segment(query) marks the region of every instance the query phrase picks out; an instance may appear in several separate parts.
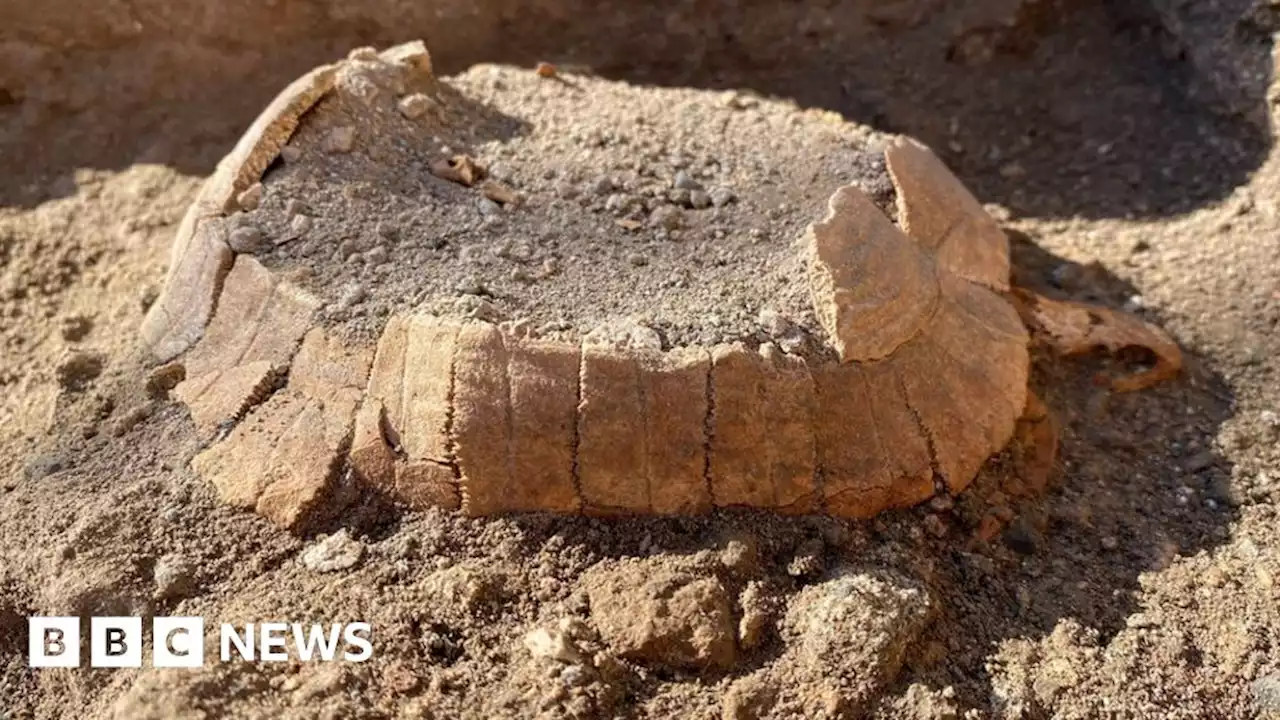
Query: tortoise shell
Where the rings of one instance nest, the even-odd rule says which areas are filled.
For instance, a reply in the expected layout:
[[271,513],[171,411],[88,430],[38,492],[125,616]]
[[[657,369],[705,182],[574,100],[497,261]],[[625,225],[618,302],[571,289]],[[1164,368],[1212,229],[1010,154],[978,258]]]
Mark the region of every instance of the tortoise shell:
[[[277,96],[206,183],[180,226],[164,291],[144,322],[142,341],[157,361],[182,363],[187,377],[174,391],[211,442],[191,463],[227,500],[293,529],[333,515],[362,491],[374,491],[412,508],[441,507],[475,515],[533,512],[613,514],[696,514],[727,506],[861,518],[964,490],[988,458],[1008,445],[1027,400],[1028,334],[1007,296],[1010,269],[1007,239],[992,218],[928,148],[908,138],[890,138],[875,158],[892,184],[891,192],[869,192],[865,182],[840,183],[795,242],[774,243],[800,269],[788,287],[809,304],[816,334],[807,348],[753,336],[676,344],[626,317],[574,337],[421,303],[395,309],[366,336],[342,332],[327,321],[325,299],[309,289],[296,265],[329,261],[301,257],[291,270],[236,241],[236,219],[273,191],[271,168],[296,136],[341,114],[358,128],[437,112],[447,117],[459,96],[433,77],[426,48],[413,42],[379,54],[366,50],[306,74]],[[501,182],[484,185],[468,159],[433,166],[436,175],[507,206],[520,196]],[[350,131],[328,131],[321,140],[338,152],[350,151]],[[266,246],[279,247],[307,228],[296,222]],[[322,102],[345,94],[363,102]]]

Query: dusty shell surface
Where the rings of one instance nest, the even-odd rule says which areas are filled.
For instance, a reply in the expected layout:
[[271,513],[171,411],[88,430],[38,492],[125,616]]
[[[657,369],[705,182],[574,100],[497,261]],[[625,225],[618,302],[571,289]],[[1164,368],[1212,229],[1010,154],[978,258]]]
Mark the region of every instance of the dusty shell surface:
[[[142,334],[157,360],[182,359],[187,378],[174,389],[213,444],[192,461],[224,499],[293,529],[333,516],[363,486],[414,508],[442,507],[480,516],[531,511],[594,514],[699,514],[720,506],[863,517],[965,489],[989,456],[1005,447],[1027,400],[1028,337],[1013,307],[998,294],[1009,286],[1008,243],[996,224],[928,148],[907,139],[874,137],[856,126],[778,106],[739,134],[726,110],[722,127],[689,126],[651,95],[589,78],[556,79],[489,68],[448,82],[433,78],[425,48],[416,43],[377,54],[367,49],[299,78],[268,107],[205,187],[174,242],[175,268]],[[805,141],[793,145],[783,183],[725,195],[737,172],[700,157],[718,142],[763,143],[776,131],[772,118]],[[553,110],[588,143],[632,143],[638,152],[634,172],[578,189],[574,180],[594,174],[590,151],[555,155],[521,137],[564,135],[565,128],[530,123],[513,97]],[[612,136],[573,121],[592,114],[595,95],[609,108],[634,107]],[[732,241],[760,206],[782,220],[771,231]],[[602,212],[565,213],[565,195],[607,193]],[[227,238],[245,232],[266,239],[232,254]],[[720,103],[713,95],[672,91],[679,103]],[[663,160],[647,146],[680,148]],[[535,279],[527,267],[553,268]]]

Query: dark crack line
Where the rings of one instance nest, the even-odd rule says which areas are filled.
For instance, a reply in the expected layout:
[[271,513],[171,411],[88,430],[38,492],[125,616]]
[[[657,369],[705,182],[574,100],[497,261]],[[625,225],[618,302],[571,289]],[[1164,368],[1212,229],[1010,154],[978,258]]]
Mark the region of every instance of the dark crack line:
[[719,507],[715,497],[711,466],[714,441],[715,411],[716,404],[713,378],[715,362],[714,356],[708,353],[708,361],[705,386],[706,402],[706,408],[703,426],[704,432],[704,466],[703,471],[706,496],[712,508]]
[[920,414],[912,402],[906,387],[906,382],[894,368],[894,376],[906,406],[925,442],[929,453],[931,469],[935,495],[950,495],[945,478],[939,467],[937,450],[935,441],[924,422]]
[[[446,397],[445,427],[446,463],[442,463],[449,468],[453,477],[454,491],[459,507],[463,507],[466,500],[466,488],[463,482],[461,464],[458,458],[455,419],[456,410],[455,406],[458,351],[458,331],[453,334],[453,344],[450,354],[448,376],[448,389]],[[408,349],[407,334],[406,336],[406,354]],[[402,372],[402,384],[404,376]]]
[[646,376],[647,371],[638,357],[631,360],[634,371],[633,380],[635,384],[641,425],[639,435],[641,466],[640,471],[643,475],[645,487],[645,501],[647,509],[646,514],[654,515],[653,496],[653,477],[650,453],[650,410],[648,406],[648,398]]
[[578,504],[578,513],[582,512],[586,504],[582,490],[579,460],[579,451],[581,439],[581,421],[583,390],[585,371],[585,352],[581,343],[578,345],[578,377],[575,386],[575,402],[572,417],[571,458],[571,481]]

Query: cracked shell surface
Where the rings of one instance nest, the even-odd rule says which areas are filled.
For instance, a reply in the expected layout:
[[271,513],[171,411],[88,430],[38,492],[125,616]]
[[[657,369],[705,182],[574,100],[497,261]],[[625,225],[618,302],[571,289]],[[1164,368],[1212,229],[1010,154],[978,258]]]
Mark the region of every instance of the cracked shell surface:
[[[185,321],[145,335],[158,358],[171,357],[175,337],[199,339],[178,351],[190,378],[176,391],[206,435],[220,432],[192,464],[224,498],[294,530],[334,515],[362,489],[414,508],[441,507],[480,516],[535,511],[593,514],[699,514],[721,506],[862,518],[966,488],[987,458],[1007,445],[1027,398],[1027,333],[1000,291],[1008,287],[1008,247],[995,222],[926,147],[779,103],[765,103],[750,121],[726,107],[721,129],[684,125],[679,103],[717,104],[715,97],[694,91],[645,91],[576,75],[552,82],[531,73],[487,67],[438,81],[419,45],[353,56],[298,80],[268,108],[206,186],[222,203],[196,202],[175,243],[175,268],[224,244],[232,227],[253,226],[269,239],[258,252],[221,260],[209,283],[170,279],[159,307],[200,308],[213,296],[212,314],[196,333]],[[785,191],[752,180],[777,168],[721,168],[710,155],[719,142],[763,143],[779,126],[796,135]],[[602,143],[632,144],[644,162],[600,168],[590,151]],[[702,183],[734,186],[734,202],[713,208],[680,205]],[[785,318],[786,336],[773,336],[754,320],[757,308]],[[235,208],[234,197],[260,180],[263,191],[252,207]],[[596,94],[629,116],[593,119]],[[407,95],[428,97],[422,113],[402,113],[399,102]],[[436,169],[469,167],[470,182]],[[746,227],[762,217],[774,220],[767,231]],[[501,204],[484,187],[502,184]]]

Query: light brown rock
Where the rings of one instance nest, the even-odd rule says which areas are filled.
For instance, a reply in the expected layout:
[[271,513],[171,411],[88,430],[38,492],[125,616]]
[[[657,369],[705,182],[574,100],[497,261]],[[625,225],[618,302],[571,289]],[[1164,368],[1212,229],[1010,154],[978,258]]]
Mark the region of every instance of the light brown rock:
[[656,562],[639,561],[597,567],[582,580],[590,602],[592,619],[602,638],[617,655],[646,665],[694,670],[727,669],[735,663],[737,654],[729,596],[719,580],[665,567]]

